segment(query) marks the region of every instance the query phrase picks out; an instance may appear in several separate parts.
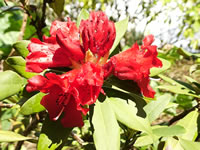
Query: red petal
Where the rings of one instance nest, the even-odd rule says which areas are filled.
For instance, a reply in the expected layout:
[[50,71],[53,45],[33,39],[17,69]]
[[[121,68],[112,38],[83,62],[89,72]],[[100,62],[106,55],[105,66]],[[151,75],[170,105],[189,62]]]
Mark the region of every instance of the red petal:
[[147,36],[146,35],[143,41],[143,45],[146,46],[150,46],[152,44],[154,40],[154,36],[151,34]]
[[100,11],[98,12],[91,12],[88,20],[82,20],[80,26],[80,31],[83,43],[84,50],[87,51],[89,47],[89,49],[95,54],[98,54],[99,56],[103,56],[109,51],[112,46],[115,39],[116,33],[114,23],[111,21],[109,21],[105,13],[104,13]]
[[145,45],[141,46],[141,50],[137,44],[134,44],[131,48],[116,55],[111,58],[109,63],[112,63],[114,68],[113,74],[122,80],[132,80],[138,83],[139,86],[144,96],[151,97],[153,97],[155,93],[152,89],[149,84],[150,79],[149,81],[150,68],[155,67],[161,67],[162,65],[161,61],[157,58],[157,53],[156,46],[150,46],[148,45],[152,43],[152,36],[148,36],[144,41]]
[[72,127],[82,127],[84,124],[82,119],[82,115],[80,110],[79,112],[76,108],[77,107],[75,102],[74,100],[70,100],[68,104],[64,110],[64,114],[65,112],[64,116],[61,121],[62,125],[65,127],[71,128]]
[[42,90],[45,85],[46,85],[47,81],[48,80],[44,77],[40,75],[36,75],[38,76],[35,76],[29,79],[28,81],[28,85],[26,86],[26,90],[29,92]]

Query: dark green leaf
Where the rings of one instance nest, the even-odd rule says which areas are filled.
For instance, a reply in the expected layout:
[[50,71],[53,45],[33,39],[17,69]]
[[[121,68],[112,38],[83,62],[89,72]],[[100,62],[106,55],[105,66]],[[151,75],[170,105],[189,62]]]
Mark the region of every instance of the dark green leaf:
[[[56,120],[58,121],[54,121],[50,120],[48,115],[47,115],[43,124],[41,133],[47,134],[45,135],[47,136],[49,140],[51,140],[54,145],[54,143],[58,143],[62,142],[58,149],[61,149],[67,140],[68,137],[72,129],[73,128],[64,128],[61,123],[60,120],[62,119]],[[61,115],[60,119],[61,117],[62,117]]]
[[13,48],[23,57],[25,58],[28,54],[29,52],[27,48],[29,43],[31,42],[27,40],[21,40],[23,41],[19,41],[13,44]]
[[11,131],[6,131],[0,130],[0,142],[11,142],[20,141],[32,139],[33,138],[27,137],[25,137],[21,135]]
[[54,12],[59,16],[61,16],[63,10],[65,5],[64,6],[65,0],[55,0],[53,1],[48,5],[54,10]]
[[29,115],[35,113],[40,112],[46,109],[40,104],[40,102],[42,98],[45,94],[43,93],[39,93],[33,96],[24,103],[21,108],[20,112],[24,115]]
[[6,63],[18,73],[22,76],[26,78],[30,78],[38,74],[35,73],[33,73],[27,72],[25,71],[26,65],[26,61],[20,56],[12,56],[14,57],[9,57],[6,61]]
[[125,19],[115,23],[116,33],[116,37],[112,47],[110,50],[110,54],[113,52],[119,43],[121,39],[124,35],[126,31],[128,26],[128,22],[129,18],[128,17]]
[[89,18],[89,14],[87,10],[86,9],[82,9],[77,19],[77,26],[78,28],[81,22],[81,20],[85,20]]
[[111,108],[109,103],[109,99],[106,99],[103,103],[97,102],[94,108],[94,114],[92,120],[92,121],[94,128],[94,139],[95,145],[97,150],[112,150],[110,149],[119,150],[120,148],[120,130],[119,126],[115,117],[115,115]]
[[2,100],[13,95],[18,93],[24,85],[24,80],[16,73],[12,71],[6,71],[4,72],[0,72],[0,94],[1,92],[0,96],[0,100]]

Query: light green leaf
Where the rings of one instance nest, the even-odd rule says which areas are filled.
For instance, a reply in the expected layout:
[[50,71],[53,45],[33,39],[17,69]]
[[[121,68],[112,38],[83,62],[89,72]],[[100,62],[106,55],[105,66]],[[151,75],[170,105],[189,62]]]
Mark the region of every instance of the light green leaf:
[[150,77],[155,76],[165,71],[170,68],[171,64],[170,61],[160,58],[159,58],[162,62],[163,66],[161,68],[157,68],[155,67],[150,69],[150,76],[152,76]]
[[0,72],[0,94],[1,92],[0,96],[0,100],[2,100],[13,95],[18,93],[24,85],[24,80],[16,73],[12,71],[6,71],[4,72]]
[[17,42],[13,44],[13,48],[23,57],[25,58],[28,54],[29,52],[27,48],[29,43],[31,42],[27,40],[23,40],[21,41],[17,41]]
[[108,97],[103,103],[97,102],[94,108],[94,114],[92,120],[92,121],[94,128],[94,136],[93,134],[96,149],[99,150],[111,150],[111,149],[115,150],[119,150],[120,148],[120,129],[118,124],[114,113],[112,109],[110,106]]
[[26,61],[20,56],[12,56],[14,57],[9,57],[6,61],[7,64],[11,67],[18,73],[22,76],[26,78],[30,78],[38,74],[34,73],[27,72],[25,71],[26,65]]
[[164,146],[163,150],[184,150],[181,146],[179,141],[171,137],[169,137],[166,142],[165,146]]
[[110,104],[115,113],[117,120],[119,121],[123,124],[132,129],[145,132],[151,135],[152,134],[152,130],[150,126],[150,124],[147,118],[142,118],[136,115],[137,113],[137,108],[135,107],[135,103],[129,100],[128,103],[124,100],[122,100],[118,98],[110,98]]
[[135,143],[134,142],[134,146],[139,147],[145,146],[148,145],[153,144],[153,140],[151,136],[149,135],[146,135],[138,137]]
[[65,5],[64,6],[65,0],[55,0],[50,3],[49,4],[49,5],[54,11],[58,16],[61,16],[62,13]]
[[40,104],[40,102],[42,98],[45,94],[43,93],[39,93],[33,96],[24,103],[21,108],[20,112],[24,115],[29,115],[35,113],[40,112],[46,109]]
[[113,52],[119,43],[121,39],[124,35],[126,31],[128,26],[128,22],[129,18],[128,17],[125,19],[115,23],[116,33],[116,37],[112,47],[110,50],[110,54]]
[[86,9],[82,9],[77,19],[77,26],[78,28],[81,22],[81,20],[85,20],[89,18],[89,14],[87,10]]
[[165,94],[163,95],[158,97],[156,101],[152,101],[145,106],[144,109],[147,115],[150,122],[152,122],[159,117],[159,116],[164,110],[169,103],[171,98],[173,97],[169,94]]
[[180,138],[179,138],[181,146],[185,149],[183,150],[199,150],[200,148],[200,142],[195,142],[187,140]]
[[6,131],[0,130],[0,142],[11,142],[20,141],[32,139],[33,138],[27,137],[25,137],[21,135],[11,131]]
[[170,136],[175,136],[182,135],[187,132],[185,131],[187,130],[183,129],[185,128],[179,125],[174,125],[172,126],[167,127],[169,126],[161,126],[157,128],[153,129],[153,133],[158,136],[167,136],[165,137]]
[[193,111],[191,112],[186,116],[183,119],[179,120],[177,124],[175,125],[179,125],[182,126],[186,129],[186,133],[180,136],[178,136],[187,140],[194,140],[197,134],[197,121],[198,115],[199,115],[197,111]]
[[61,141],[58,145],[57,143],[51,145],[52,141],[44,134],[40,134],[39,141],[38,140],[37,150],[55,150],[57,147],[58,149],[58,147],[61,143]]
[[192,95],[191,90],[187,89],[189,88],[179,86],[165,85],[161,85],[163,86],[159,86],[156,88],[163,89],[169,91],[173,93],[179,94],[183,94],[191,96],[198,98],[200,98],[200,96],[196,95],[197,94],[193,94]]

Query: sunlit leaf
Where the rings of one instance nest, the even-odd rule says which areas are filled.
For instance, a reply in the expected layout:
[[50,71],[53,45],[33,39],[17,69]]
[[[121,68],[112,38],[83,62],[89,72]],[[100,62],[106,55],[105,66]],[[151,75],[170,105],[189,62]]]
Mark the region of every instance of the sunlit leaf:
[[108,99],[106,99],[103,103],[97,102],[94,108],[94,114],[92,120],[92,121],[94,128],[94,136],[93,134],[95,145],[97,150],[111,150],[111,149],[115,150],[119,150],[120,148],[120,132],[118,124],[114,113],[108,101],[110,100]]
[[0,130],[0,142],[11,142],[20,141],[32,139],[33,138],[27,137],[25,137],[21,135],[11,131],[6,131]]
[[23,57],[25,58],[28,54],[29,52],[27,48],[29,43],[31,42],[27,40],[23,40],[21,41],[17,41],[17,42],[13,44],[13,48]]
[[12,71],[7,71],[3,72],[0,72],[0,94],[1,92],[0,96],[0,100],[2,100],[8,97],[18,93],[20,91],[24,84],[24,80],[16,73]]
[[81,20],[85,20],[89,18],[89,13],[86,9],[82,9],[77,19],[77,26],[78,28],[81,22]]
[[54,11],[58,16],[61,16],[62,13],[65,5],[64,6],[65,0],[55,0],[50,3],[49,4],[49,5]]
[[24,103],[21,108],[20,112],[24,115],[29,115],[35,113],[40,112],[46,109],[40,104],[40,102],[42,98],[45,94],[43,93],[39,93],[33,96]]
[[199,150],[200,146],[200,143],[199,142],[195,142],[187,140],[180,138],[179,138],[181,146],[185,149],[183,150]]
[[119,43],[121,39],[124,35],[126,31],[128,26],[128,22],[129,18],[128,17],[125,19],[115,23],[116,33],[116,37],[112,47],[110,50],[110,54],[113,52]]

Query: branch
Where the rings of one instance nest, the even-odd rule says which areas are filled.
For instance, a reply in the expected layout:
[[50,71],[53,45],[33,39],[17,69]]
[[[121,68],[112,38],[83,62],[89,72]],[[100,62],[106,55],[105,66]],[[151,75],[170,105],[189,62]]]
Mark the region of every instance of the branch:
[[79,136],[72,131],[71,134],[72,137],[82,146],[84,142]]
[[0,108],[11,108],[17,104],[9,104],[1,103],[0,101]]

